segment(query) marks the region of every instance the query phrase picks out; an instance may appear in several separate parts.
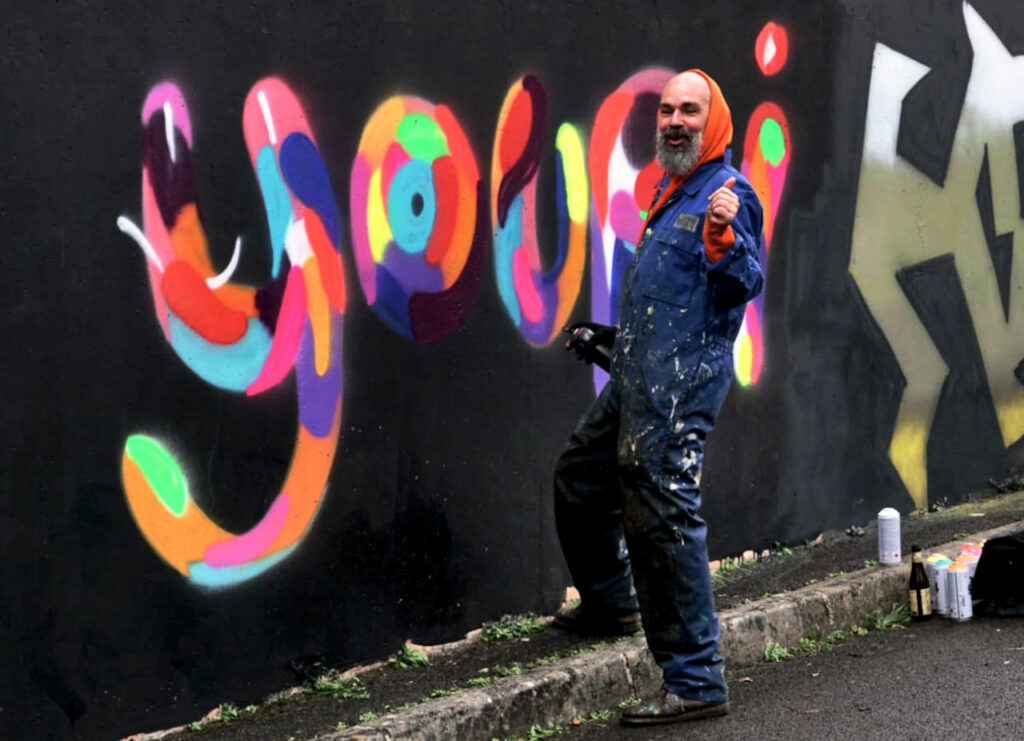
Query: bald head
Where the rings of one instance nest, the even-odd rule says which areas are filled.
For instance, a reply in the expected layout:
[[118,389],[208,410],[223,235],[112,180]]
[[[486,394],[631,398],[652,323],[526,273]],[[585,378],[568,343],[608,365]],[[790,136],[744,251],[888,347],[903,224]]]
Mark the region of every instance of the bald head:
[[711,97],[710,86],[700,74],[688,71],[679,74],[670,79],[663,88],[657,120],[656,150],[658,161],[671,175],[687,175],[695,166],[699,158],[703,132],[708,120]]
[[665,85],[662,92],[662,101],[665,102],[667,98],[677,102],[686,99],[696,100],[706,108],[710,105],[711,90],[706,80],[698,73],[691,71],[687,71],[678,74],[671,78]]

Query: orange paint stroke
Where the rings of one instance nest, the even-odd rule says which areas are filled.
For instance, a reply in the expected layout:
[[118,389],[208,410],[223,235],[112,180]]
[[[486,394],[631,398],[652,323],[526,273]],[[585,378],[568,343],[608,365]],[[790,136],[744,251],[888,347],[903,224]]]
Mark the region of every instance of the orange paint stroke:
[[182,516],[177,518],[167,509],[150,486],[143,473],[125,451],[122,457],[122,479],[130,510],[139,528],[156,552],[174,568],[185,576],[189,577],[188,563],[201,560],[206,548],[210,543],[231,537],[231,534],[215,525],[190,499]]
[[321,280],[318,262],[316,256],[311,256],[302,267],[307,299],[307,310],[314,341],[314,361],[317,374],[323,376],[327,371],[330,361],[331,333],[330,308]]

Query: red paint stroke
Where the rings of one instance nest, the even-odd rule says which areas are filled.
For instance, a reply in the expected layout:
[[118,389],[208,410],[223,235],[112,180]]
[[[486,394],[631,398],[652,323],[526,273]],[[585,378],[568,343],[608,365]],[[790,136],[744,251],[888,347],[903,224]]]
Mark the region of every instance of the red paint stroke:
[[501,132],[501,138],[499,150],[499,158],[502,174],[507,173],[518,161],[523,154],[528,141],[532,122],[532,102],[529,93],[521,87],[509,109],[508,115]]
[[618,91],[607,97],[600,107],[595,119],[588,156],[588,167],[591,177],[593,203],[596,208],[599,224],[605,225],[608,211],[608,164],[623,122],[630,111],[634,102],[634,95],[625,91]]
[[458,167],[451,156],[446,155],[435,159],[431,165],[433,177],[434,197],[436,206],[433,226],[426,249],[425,258],[428,264],[438,265],[450,247],[455,230],[458,214],[459,192]]
[[200,274],[190,264],[179,260],[167,265],[160,284],[170,310],[195,332],[210,342],[220,344],[230,344],[236,342],[245,334],[248,324],[246,315],[242,312],[225,306],[208,286]]
[[322,222],[312,209],[307,209],[304,215],[304,219],[306,232],[319,266],[321,280],[328,299],[331,305],[340,313],[344,313],[346,302],[346,297],[342,266],[340,256],[327,234]]
[[783,27],[773,22],[769,22],[763,28],[759,34],[755,43],[755,56],[758,65],[764,75],[769,76],[776,74],[785,66],[788,56],[788,35]]

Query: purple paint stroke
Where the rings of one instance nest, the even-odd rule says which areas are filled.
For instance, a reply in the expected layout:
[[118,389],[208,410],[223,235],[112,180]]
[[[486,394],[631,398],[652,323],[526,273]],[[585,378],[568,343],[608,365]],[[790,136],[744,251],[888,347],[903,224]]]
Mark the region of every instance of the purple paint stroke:
[[327,371],[323,376],[317,375],[315,363],[313,335],[307,318],[298,350],[295,366],[300,423],[315,437],[325,437],[331,433],[338,401],[343,387],[342,342],[343,316],[331,310],[331,339],[330,360]]
[[393,240],[388,243],[381,263],[402,287],[407,295],[418,293],[435,293],[444,290],[443,275],[439,266],[427,264],[424,253],[411,254],[403,251]]
[[609,302],[609,295],[603,246],[603,234],[595,205],[591,210],[591,319],[596,322],[607,324],[611,313]]
[[534,279],[534,284],[543,305],[543,313],[541,319],[535,322],[523,319],[521,329],[523,336],[530,342],[536,345],[545,345],[550,341],[554,318],[557,312],[559,302],[559,298],[557,286],[539,281]]

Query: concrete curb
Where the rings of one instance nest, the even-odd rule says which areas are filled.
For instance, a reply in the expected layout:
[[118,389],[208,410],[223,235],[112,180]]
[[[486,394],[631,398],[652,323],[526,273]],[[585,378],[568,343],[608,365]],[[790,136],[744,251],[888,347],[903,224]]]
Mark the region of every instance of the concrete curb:
[[[364,741],[447,741],[451,739],[489,741],[525,731],[534,725],[562,724],[612,706],[627,697],[649,694],[660,686],[660,671],[648,652],[643,638],[630,638],[576,657],[567,658],[523,676],[506,678],[487,687],[470,690],[341,731],[317,737],[326,740],[358,739]],[[764,649],[774,642],[786,647],[795,647],[803,636],[822,635],[860,623],[865,613],[904,601],[909,571],[909,559],[899,566],[866,569],[721,612],[722,635],[721,652],[729,668],[748,666],[763,660]],[[1024,521],[970,535],[970,541],[986,540],[1020,530]],[[950,542],[925,552],[958,552],[959,542]]]

